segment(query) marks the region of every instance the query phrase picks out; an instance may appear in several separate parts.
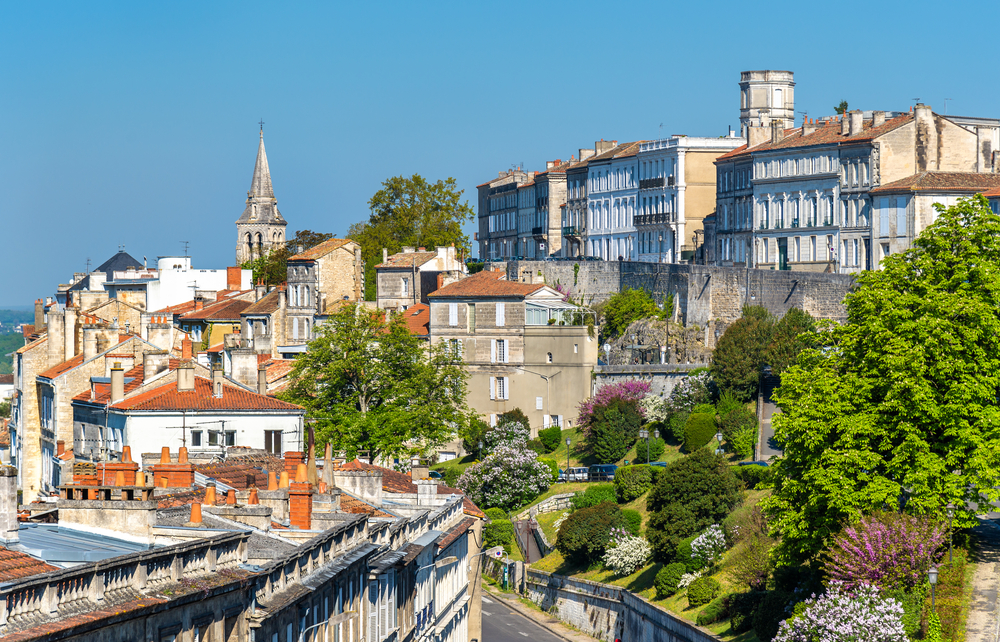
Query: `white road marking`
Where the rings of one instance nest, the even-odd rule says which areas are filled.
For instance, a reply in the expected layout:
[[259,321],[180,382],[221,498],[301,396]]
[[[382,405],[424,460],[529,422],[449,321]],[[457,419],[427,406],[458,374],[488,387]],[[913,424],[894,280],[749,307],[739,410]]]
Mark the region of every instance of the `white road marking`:
[[481,611],[483,615],[489,616],[492,615],[490,612],[485,611]]
[[528,637],[528,634],[520,631],[518,633],[523,636]]
[[494,601],[486,597],[482,597],[482,602],[489,604],[494,604]]

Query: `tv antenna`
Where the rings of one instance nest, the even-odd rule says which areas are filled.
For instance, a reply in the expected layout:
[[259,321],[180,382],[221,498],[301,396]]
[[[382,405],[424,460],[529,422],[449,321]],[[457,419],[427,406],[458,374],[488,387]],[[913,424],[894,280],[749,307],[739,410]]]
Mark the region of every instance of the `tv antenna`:
[[944,109],[943,114],[946,115],[948,106],[948,101],[952,101],[955,99],[951,98],[944,98]]
[[919,104],[921,100],[920,96],[915,98],[911,98],[914,102]]
[[86,262],[86,271],[89,275],[90,272],[90,269],[91,261],[90,257],[87,257]]
[[807,111],[799,111],[796,113],[802,114],[803,118],[803,122],[805,123],[807,119],[808,113]]
[[184,256],[187,257],[188,255],[188,251],[189,241],[180,241],[180,243],[182,243],[184,247]]

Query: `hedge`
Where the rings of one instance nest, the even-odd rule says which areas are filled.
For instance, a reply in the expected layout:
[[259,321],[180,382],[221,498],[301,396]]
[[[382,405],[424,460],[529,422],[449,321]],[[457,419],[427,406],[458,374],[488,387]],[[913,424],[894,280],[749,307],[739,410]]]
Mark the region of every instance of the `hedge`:
[[[720,583],[712,577],[707,576],[696,579],[688,586],[687,591],[688,601],[690,607],[697,607],[711,602],[717,596],[721,589]],[[759,638],[762,639],[771,639],[769,638]]]
[[642,520],[641,514],[637,510],[631,509],[621,509],[625,524],[625,528],[631,532],[634,535],[638,536],[641,530]]
[[509,519],[509,514],[501,508],[493,507],[487,509],[484,511],[486,516],[489,520],[504,520]]
[[601,483],[599,484],[590,484],[583,493],[576,493],[571,500],[572,505],[575,510],[591,507],[599,504],[603,502],[617,502],[615,487],[613,483]]
[[513,544],[515,532],[512,522],[506,519],[497,519],[486,524],[483,528],[484,548],[491,548],[495,546],[502,546],[507,553],[511,553]]
[[685,426],[685,437],[684,448],[688,453],[692,453],[699,449],[707,446],[717,432],[717,428],[714,416],[706,413],[693,413],[689,417]]
[[722,620],[728,616],[727,599],[728,595],[716,598],[707,605],[697,616],[696,621],[698,625],[703,626],[717,622]]
[[687,571],[686,565],[679,562],[675,562],[665,566],[655,575],[654,584],[657,599],[662,599],[673,595],[677,592],[679,583],[681,578]]
[[562,441],[562,429],[557,423],[549,428],[540,430],[538,434],[538,439],[545,448],[545,453],[550,453],[557,449]]
[[559,528],[557,537],[556,548],[567,558],[577,562],[590,563],[600,559],[607,547],[611,529],[625,526],[624,518],[621,510],[614,502],[604,502],[597,505],[577,510],[570,514]]
[[692,556],[692,543],[697,536],[695,535],[682,540],[678,545],[675,559],[679,562],[684,564],[688,572],[695,572],[700,571],[703,567],[701,559]]
[[758,465],[747,465],[743,466],[736,466],[732,468],[736,478],[743,482],[747,490],[757,489],[759,485],[769,483],[771,478],[771,469],[767,467]]
[[615,477],[613,482],[616,493],[616,498],[619,503],[627,503],[636,499],[648,491],[652,484],[652,474],[651,467],[646,465],[631,465],[619,467],[615,472]]

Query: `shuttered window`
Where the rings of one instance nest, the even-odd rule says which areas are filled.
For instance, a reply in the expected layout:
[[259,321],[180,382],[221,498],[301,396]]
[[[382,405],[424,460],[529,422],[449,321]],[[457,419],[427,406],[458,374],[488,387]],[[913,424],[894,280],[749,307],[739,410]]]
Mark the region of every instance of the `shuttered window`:
[[458,303],[449,303],[449,326],[458,326]]
[[497,302],[496,305],[496,326],[500,327],[505,326],[505,302]]

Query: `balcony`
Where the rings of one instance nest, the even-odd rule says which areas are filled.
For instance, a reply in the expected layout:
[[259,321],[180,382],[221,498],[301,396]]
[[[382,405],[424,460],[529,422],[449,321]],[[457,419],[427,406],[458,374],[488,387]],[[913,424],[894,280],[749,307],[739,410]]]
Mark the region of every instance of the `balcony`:
[[664,177],[655,177],[657,178],[641,179],[640,182],[640,189],[649,189],[660,188],[664,186]]
[[543,238],[543,239],[547,237],[547,232],[546,228],[540,226],[532,227],[532,236],[536,238]]
[[669,213],[652,213],[650,214],[639,214],[635,215],[634,220],[636,227],[644,226],[668,224],[673,222],[672,220],[673,216]]
[[582,236],[582,229],[578,226],[569,225],[571,226],[562,226],[562,237],[578,237]]

